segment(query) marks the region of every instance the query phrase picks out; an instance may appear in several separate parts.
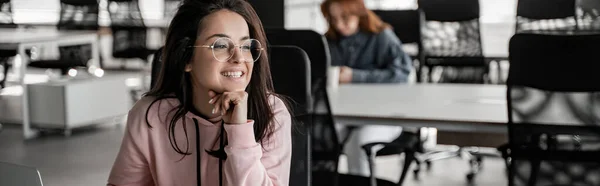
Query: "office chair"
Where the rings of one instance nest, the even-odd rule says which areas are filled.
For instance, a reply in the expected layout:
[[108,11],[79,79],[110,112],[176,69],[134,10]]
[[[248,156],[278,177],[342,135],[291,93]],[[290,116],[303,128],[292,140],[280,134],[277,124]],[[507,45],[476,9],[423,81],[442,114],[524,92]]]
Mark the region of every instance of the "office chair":
[[445,67],[440,82],[455,83],[483,83],[487,81],[488,67],[483,55],[482,49],[479,17],[480,15],[479,0],[456,0],[452,1],[440,0],[418,0],[419,8],[424,12],[425,18],[422,28],[424,60],[423,65],[429,68],[427,77],[429,82],[433,82],[432,77],[433,67]]
[[7,25],[14,25],[12,7],[12,5],[10,0],[0,0],[0,25],[4,26]]
[[[444,67],[441,78],[437,83],[458,83],[481,84],[488,81],[487,75],[489,70],[488,65],[484,58],[482,50],[479,16],[480,16],[479,0],[458,0],[454,1],[436,0],[418,0],[419,8],[424,11],[425,21],[422,30],[423,35],[424,63],[429,69],[428,76],[430,82],[432,82],[432,77],[433,67],[438,66]],[[470,182],[474,179],[481,167],[482,157],[478,152],[469,150],[465,147],[461,147],[457,150],[447,151],[434,151],[426,152],[423,159],[429,168],[432,161],[442,160],[449,158],[466,156],[469,161],[470,169],[466,176],[467,180]]]
[[[288,30],[277,28],[265,29],[268,41],[270,45],[285,45],[296,46],[304,50],[307,54],[310,60],[311,74],[311,89],[313,97],[313,106],[317,108],[323,107],[330,112],[331,107],[327,91],[327,73],[330,66],[332,65],[327,41],[323,35],[311,30]],[[348,134],[341,140],[342,145],[347,142],[351,133],[354,128],[349,126]],[[313,117],[317,120],[322,120],[327,117],[326,114],[315,113]]]
[[[110,27],[112,32],[113,39],[112,52],[112,57],[119,59],[140,59],[145,62],[148,62],[148,57],[156,51],[148,48],[147,43],[147,28],[144,23],[142,15],[139,6],[138,0],[108,0],[108,11],[110,15],[111,23]],[[123,63],[121,68],[125,68],[125,64]]]
[[[16,50],[9,50],[1,49],[0,52],[0,90],[7,86],[6,85],[7,78],[10,65],[8,62],[11,57],[16,56]],[[17,28],[13,21],[12,9],[10,0],[0,0],[0,28]],[[2,124],[0,124],[0,133],[2,130]]]
[[[12,50],[0,49],[0,72],[1,76],[0,81],[0,89],[5,88],[9,69],[11,66],[9,63],[9,59],[17,55],[16,50]],[[0,28],[17,28],[17,25],[13,21],[13,17],[12,8],[10,0],[0,0]]]
[[[313,103],[310,99],[312,96],[310,74],[311,67],[308,55],[301,49],[295,46],[289,46],[271,45],[270,50],[270,57],[271,69],[275,91],[288,96],[293,99],[292,104],[294,109],[300,109],[300,111],[296,111],[296,119],[302,121],[303,125],[300,125],[300,133],[296,134],[296,137],[303,137],[292,140],[297,144],[301,144],[301,147],[293,147],[295,151],[298,148],[305,148],[304,142],[309,142],[308,149],[293,153],[292,171],[291,175],[301,175],[302,179],[307,173],[310,178],[309,182],[299,181],[295,183],[296,178],[291,178],[290,184],[307,185],[307,184],[316,186],[321,185],[365,185],[369,184],[369,178],[365,177],[351,175],[339,174],[337,170],[339,157],[342,147],[338,140],[330,110],[325,114],[320,114],[316,118],[312,111],[309,115],[301,114],[311,110],[306,108],[314,107]],[[377,180],[378,185],[395,185],[394,183],[383,180]],[[322,116],[326,116],[330,121],[324,121]],[[301,160],[294,158],[296,153]]]
[[600,156],[600,112],[598,108],[600,87],[597,81],[600,77],[597,71],[600,67],[593,59],[599,59],[600,41],[600,35],[596,34],[568,35],[549,35],[517,34],[511,38],[509,48],[511,65],[507,83],[507,100],[509,143],[507,150],[503,152],[507,161],[509,185],[514,186],[526,185],[530,186],[547,185],[600,185],[600,164],[598,160]]
[[600,30],[600,1],[594,0],[578,0],[577,11],[577,21],[579,28],[579,30],[593,30],[597,31]]
[[[57,25],[58,30],[86,30],[97,31],[99,28],[98,23],[99,5],[96,0],[61,0],[60,3],[61,8],[59,21]],[[59,46],[59,59],[54,59],[50,60],[44,59],[32,59],[28,66],[36,68],[55,69],[59,69],[62,75],[66,75],[69,69],[75,67],[87,67],[89,59],[92,59],[92,48],[91,44],[84,44],[86,45],[64,46]],[[27,50],[26,53],[31,57],[33,56],[32,50]]]
[[275,92],[288,98],[287,102],[295,119],[292,135],[292,163],[290,173],[290,185],[295,186],[311,186],[310,172],[311,168],[310,161],[310,129],[313,110],[312,103],[313,105],[311,90],[310,62],[307,55],[302,49],[291,46],[282,46],[272,45],[269,49],[270,68]]
[[[331,64],[331,60],[327,41],[323,35],[311,30],[296,30],[274,29],[266,29],[266,34],[269,44],[274,45],[285,45],[296,46],[304,50],[308,55],[311,62],[311,72],[312,90],[314,105],[315,108],[324,107],[328,110],[332,110],[327,92],[327,74],[329,67],[336,64]],[[354,128],[349,126],[348,134],[341,140],[343,145],[347,142],[351,133]],[[319,118],[322,117],[326,117],[316,112],[315,117]]]
[[578,22],[576,16],[575,0],[518,0],[517,7],[516,20],[515,33],[535,32],[542,31],[573,31],[577,29]]
[[0,185],[13,186],[11,185],[18,186],[43,186],[39,171],[36,168],[19,165],[4,162],[0,162]]
[[60,3],[61,8],[60,11],[60,18],[57,26],[59,30],[98,30],[99,28],[98,22],[99,6],[98,2],[95,0],[61,0]]

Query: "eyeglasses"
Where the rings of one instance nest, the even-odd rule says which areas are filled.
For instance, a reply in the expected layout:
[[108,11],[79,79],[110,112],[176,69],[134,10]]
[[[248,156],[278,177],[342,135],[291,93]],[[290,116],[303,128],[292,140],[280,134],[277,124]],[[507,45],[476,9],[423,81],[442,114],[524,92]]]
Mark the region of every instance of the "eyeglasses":
[[211,45],[192,46],[195,48],[211,48],[214,57],[217,61],[221,62],[225,62],[229,60],[233,56],[235,52],[235,48],[238,48],[240,53],[245,60],[247,62],[251,63],[255,62],[259,59],[261,54],[264,49],[259,41],[255,39],[248,39],[243,41],[241,45],[235,45],[231,39],[223,37],[213,41],[215,42]]

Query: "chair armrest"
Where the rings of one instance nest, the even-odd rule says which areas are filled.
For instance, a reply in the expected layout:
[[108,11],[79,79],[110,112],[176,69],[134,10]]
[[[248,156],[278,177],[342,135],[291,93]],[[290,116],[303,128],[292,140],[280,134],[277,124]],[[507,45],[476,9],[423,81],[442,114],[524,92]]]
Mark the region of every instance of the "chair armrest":
[[372,142],[374,143],[369,143],[361,146],[363,149],[368,155],[371,154],[372,151],[375,146],[379,146],[381,145],[383,146],[382,149],[386,147],[403,148],[408,150],[409,148],[408,149],[405,145],[396,143],[382,142]]
[[342,140],[340,144],[343,147],[348,141],[352,134],[356,129],[358,127],[352,126],[348,126],[347,128],[348,132],[347,130],[346,134]]

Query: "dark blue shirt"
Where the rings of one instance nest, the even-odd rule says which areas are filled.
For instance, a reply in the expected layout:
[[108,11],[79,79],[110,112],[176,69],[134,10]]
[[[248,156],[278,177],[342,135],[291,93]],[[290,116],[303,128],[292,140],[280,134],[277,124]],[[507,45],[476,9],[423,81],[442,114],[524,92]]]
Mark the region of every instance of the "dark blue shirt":
[[378,34],[373,34],[360,31],[353,35],[341,38],[337,41],[333,40],[329,40],[329,45],[331,56],[331,61],[333,66],[347,66],[353,69],[352,78],[352,83],[391,83],[406,82],[411,69],[412,64],[409,56],[404,53],[401,42],[391,29],[386,29]]

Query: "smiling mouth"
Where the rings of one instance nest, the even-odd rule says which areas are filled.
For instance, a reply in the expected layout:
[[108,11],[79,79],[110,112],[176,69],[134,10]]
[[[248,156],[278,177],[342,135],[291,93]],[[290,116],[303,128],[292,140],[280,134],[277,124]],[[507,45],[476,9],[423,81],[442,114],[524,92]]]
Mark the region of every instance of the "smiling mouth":
[[230,72],[222,72],[221,75],[222,75],[229,78],[238,78],[243,76],[245,74],[241,71],[232,71]]

